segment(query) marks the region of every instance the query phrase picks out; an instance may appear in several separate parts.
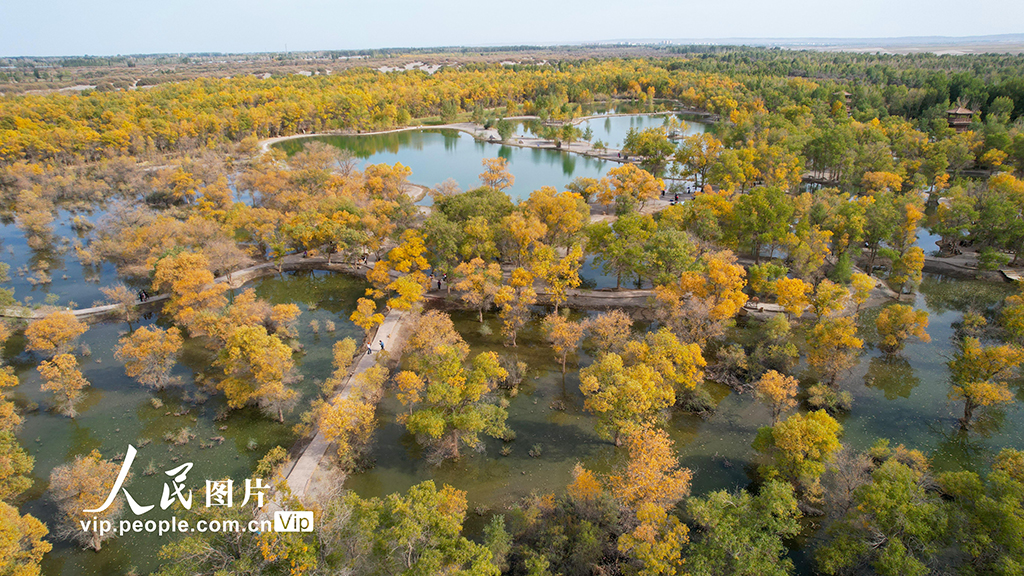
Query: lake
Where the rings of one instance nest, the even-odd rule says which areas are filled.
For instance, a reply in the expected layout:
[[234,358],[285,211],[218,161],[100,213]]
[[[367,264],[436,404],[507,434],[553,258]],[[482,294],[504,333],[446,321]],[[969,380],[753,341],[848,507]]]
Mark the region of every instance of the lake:
[[[351,152],[362,161],[362,165],[384,163],[389,164],[400,163],[412,169],[411,183],[432,187],[451,177],[465,191],[479,186],[479,175],[483,170],[481,162],[486,158],[502,157],[508,161],[510,171],[515,177],[515,184],[505,191],[515,200],[525,199],[533,191],[543,186],[553,186],[561,190],[576,177],[599,178],[620,164],[567,152],[530,148],[480,141],[465,133],[450,129],[426,129],[381,134],[342,136],[317,136],[288,140],[275,144],[289,155],[298,153],[305,142],[320,141]],[[609,147],[618,148],[631,127],[639,129],[663,126],[664,116],[603,116],[579,123],[581,129],[592,128],[595,140],[603,140]],[[688,133],[703,132],[705,125],[690,120],[686,124]],[[518,136],[530,136],[529,131],[520,123],[517,130]]]

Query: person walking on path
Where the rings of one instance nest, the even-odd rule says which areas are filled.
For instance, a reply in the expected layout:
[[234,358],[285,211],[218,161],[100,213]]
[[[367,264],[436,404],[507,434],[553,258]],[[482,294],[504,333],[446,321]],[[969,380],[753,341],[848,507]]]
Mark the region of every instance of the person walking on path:
[[385,350],[385,346],[382,340],[379,341],[380,346],[380,350],[383,351]]

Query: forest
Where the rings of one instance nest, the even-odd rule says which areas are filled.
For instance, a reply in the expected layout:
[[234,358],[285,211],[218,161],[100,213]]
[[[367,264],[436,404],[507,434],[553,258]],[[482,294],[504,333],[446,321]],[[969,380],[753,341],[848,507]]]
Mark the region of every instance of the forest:
[[[0,574],[62,573],[47,555],[99,554],[122,544],[114,534],[75,529],[81,520],[130,518],[121,497],[103,506],[124,460],[124,439],[59,448],[61,464],[41,469],[34,457],[54,459],[25,429],[32,418],[77,425],[99,407],[90,332],[108,335],[114,368],[146,393],[143,409],[180,421],[162,439],[175,464],[185,445],[225,442],[197,434],[207,401],[221,404],[213,420],[222,432],[245,424],[281,440],[268,449],[250,438],[251,474],[272,484],[270,498],[287,509],[314,511],[316,529],[307,533],[193,533],[160,543],[156,574],[640,574],[1019,574],[1024,566],[1024,445],[1012,426],[1024,358],[1024,291],[1003,282],[1024,256],[1024,56],[890,56],[694,46],[647,58],[576,58],[504,65],[484,62],[388,73],[358,66],[322,75],[200,77],[145,87],[0,96],[0,206],[8,245],[0,267],[4,361],[0,376]],[[612,457],[559,464],[568,483],[489,508],[472,501],[464,490],[432,478],[384,496],[367,496],[352,489],[296,494],[287,478],[312,437],[327,441],[326,467],[337,485],[385,463],[378,430],[397,425],[404,445],[432,470],[514,449],[540,460],[543,450],[516,442],[515,410],[541,372],[574,387],[588,429]],[[553,145],[594,139],[576,126],[600,104],[666,114],[665,126],[631,130],[605,173],[512,196],[516,168],[498,153],[482,162],[479,185],[464,191],[452,180],[429,188],[429,203],[409,196],[418,175],[402,164],[362,162],[353,152],[310,140],[291,156],[267,139],[327,133],[344,135],[461,123],[496,131],[507,145],[527,130]],[[880,380],[911,367],[916,347],[938,339],[929,310],[939,310],[951,327],[943,357],[911,387],[940,389],[944,410],[900,423],[908,429],[938,429],[973,454],[962,466],[864,427],[858,417],[862,359]],[[680,417],[712,422],[727,396],[759,415],[757,430],[744,438],[743,481],[712,490],[694,488],[708,467],[687,467],[677,429]],[[350,309],[327,321],[299,296],[273,297],[247,284],[260,275],[283,278],[303,268],[359,279]],[[249,521],[266,512],[252,505],[175,511],[183,518]],[[74,260],[83,277],[69,294],[49,290]],[[683,135],[676,111],[710,118],[706,131]],[[944,302],[924,289],[929,280],[964,287]],[[589,286],[585,265],[609,279],[607,288]],[[314,377],[305,367],[315,353],[326,368]],[[963,125],[951,122],[955,108],[967,109]]]

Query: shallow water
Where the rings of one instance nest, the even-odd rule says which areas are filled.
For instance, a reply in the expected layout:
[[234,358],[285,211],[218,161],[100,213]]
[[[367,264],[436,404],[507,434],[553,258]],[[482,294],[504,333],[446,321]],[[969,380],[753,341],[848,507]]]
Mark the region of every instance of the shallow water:
[[[238,485],[251,476],[252,467],[270,449],[278,445],[289,449],[296,439],[291,430],[303,407],[317,391],[317,382],[331,371],[331,347],[336,339],[352,336],[360,340],[362,332],[347,319],[366,286],[361,279],[321,272],[295,272],[251,282],[258,295],[274,303],[295,302],[302,310],[299,341],[306,349],[295,357],[296,366],[305,378],[295,386],[303,395],[298,409],[281,424],[252,409],[233,411],[222,421],[215,417],[226,408],[222,394],[198,405],[183,398],[196,392],[195,379],[212,373],[214,353],[190,341],[174,373],[186,381],[180,388],[152,394],[124,374],[123,365],[113,358],[113,346],[128,326],[113,322],[92,325],[80,341],[91,349],[91,356],[80,358],[81,369],[91,384],[76,420],[47,411],[50,395],[40,390],[36,356],[22,351],[23,339],[15,336],[8,346],[8,361],[17,369],[21,382],[12,396],[22,408],[34,402],[42,408],[25,414],[25,423],[17,436],[35,460],[35,482],[20,510],[35,515],[53,528],[55,509],[44,494],[50,470],[96,448],[107,458],[126,451],[129,442],[139,449],[128,490],[141,504],[157,503],[166,477],[163,472],[187,462],[194,463],[186,484],[193,489],[194,508],[205,504],[205,480],[229,477]],[[43,573],[52,575],[123,574],[133,567],[146,574],[160,564],[154,553],[170,538],[139,534],[108,540],[97,554],[51,537],[55,549],[44,558]],[[162,438],[167,433],[177,431],[188,426],[197,437],[184,446],[174,446]],[[308,326],[311,319],[336,322],[336,332],[314,335]],[[142,520],[171,518],[174,508],[162,512],[159,507],[143,516]],[[137,325],[167,325],[164,319],[155,315]],[[142,473],[151,462],[158,474],[149,477]],[[164,403],[159,409],[150,404],[154,396]],[[126,508],[122,519],[137,518]],[[223,436],[222,444],[210,439]],[[142,447],[144,438],[152,441]]]
[[[494,315],[487,315],[482,326],[473,314],[455,313],[452,319],[475,353],[486,350],[515,355],[531,366],[519,394],[510,401],[508,425],[516,435],[510,456],[499,455],[503,442],[487,438],[483,452],[465,454],[461,460],[431,467],[415,441],[394,419],[401,407],[392,394],[386,397],[378,411],[379,424],[372,453],[375,467],[349,477],[345,486],[364,496],[379,496],[407,488],[428,478],[466,490],[470,508],[483,514],[500,511],[529,493],[562,492],[577,461],[598,472],[607,472],[625,456],[594,432],[594,418],[582,410],[583,398],[579,390],[578,369],[593,360],[581,352],[578,365],[571,359],[564,383],[553,353],[540,338],[538,316],[520,336],[518,349],[501,345],[500,323]],[[961,405],[949,403],[946,361],[953,351],[954,324],[960,320],[963,309],[989,310],[1011,292],[1009,285],[927,276],[913,304],[930,312],[930,343],[911,342],[901,355],[888,358],[874,347],[873,320],[880,308],[862,311],[862,335],[866,345],[855,366],[840,382],[855,397],[851,412],[839,418],[844,428],[843,442],[862,451],[881,438],[926,452],[936,470],[985,469],[1001,447],[1024,448],[1024,414],[1014,406],[1006,410],[1001,422],[985,434],[961,435],[955,427]],[[770,413],[750,394],[740,394],[710,381],[707,385],[718,407],[708,420],[673,410],[665,425],[675,443],[682,465],[694,471],[692,494],[699,495],[715,490],[750,487],[759,459],[751,445],[759,427],[770,425]],[[731,330],[728,340],[750,345],[757,341],[760,328],[754,323]],[[466,528],[472,535],[483,525],[484,516],[471,514]],[[810,573],[803,548],[792,550],[802,573]],[[798,368],[804,387],[814,380]],[[533,447],[540,446],[540,457],[528,455]],[[552,407],[556,399],[565,410]]]
[[[28,246],[24,234],[12,220],[0,221],[0,260],[10,266],[9,274],[10,280],[1,286],[15,289],[15,298],[31,305],[44,304],[47,295],[52,294],[58,299],[53,304],[74,307],[89,307],[95,302],[104,300],[100,287],[115,284],[118,280],[115,267],[109,263],[101,263],[94,266],[83,266],[69,242],[77,237],[86,245],[85,234],[80,235],[72,229],[71,222],[76,214],[60,208],[51,226],[54,240],[43,248],[33,249]],[[29,280],[39,276],[35,270],[41,262],[45,265],[52,280],[48,283],[34,283]],[[89,213],[76,213],[81,217],[96,225],[105,212],[101,208]]]

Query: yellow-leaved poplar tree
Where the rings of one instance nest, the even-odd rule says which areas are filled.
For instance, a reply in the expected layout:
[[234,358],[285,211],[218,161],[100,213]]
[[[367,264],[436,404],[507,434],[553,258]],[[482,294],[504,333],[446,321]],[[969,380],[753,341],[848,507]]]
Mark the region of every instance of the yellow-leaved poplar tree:
[[170,385],[180,384],[181,380],[170,376],[171,371],[179,358],[184,341],[178,328],[172,327],[166,330],[156,327],[143,326],[132,333],[121,338],[115,350],[115,358],[125,363],[126,374],[135,379],[144,386],[158,390]]
[[566,362],[569,355],[578,349],[584,333],[584,327],[582,322],[575,322],[557,313],[553,313],[544,319],[543,324],[547,338],[550,343],[561,365],[563,376],[566,371]]
[[4,502],[0,502],[0,574],[12,576],[38,576],[40,572],[40,563],[44,555],[52,549],[52,545],[44,539],[49,532],[45,524],[29,514],[20,515],[17,508]]
[[843,317],[832,319],[825,319],[815,324],[808,339],[807,363],[818,371],[824,381],[831,385],[834,384],[839,375],[852,367],[857,355],[863,344],[862,340],[856,337],[857,328],[853,318],[849,317]]
[[103,541],[116,535],[112,531],[101,534],[99,530],[81,530],[80,523],[90,523],[94,520],[114,522],[121,514],[123,507],[121,496],[116,497],[107,508],[99,512],[85,512],[85,510],[98,510],[104,503],[113,488],[121,467],[115,462],[104,460],[100,452],[93,450],[90,454],[77,456],[73,462],[54,468],[49,477],[49,492],[57,507],[57,521],[55,531],[58,536],[70,539],[86,547],[99,551]]
[[880,348],[887,353],[891,354],[900,352],[912,336],[923,342],[930,342],[930,337],[926,331],[929,321],[929,316],[927,310],[916,310],[908,305],[897,304],[885,308],[876,319],[876,328],[881,339]]
[[478,311],[479,321],[483,323],[483,312],[489,308],[502,284],[503,277],[500,265],[494,262],[487,264],[480,258],[475,258],[470,261],[459,263],[454,272],[454,276],[459,279],[452,287],[461,292],[460,297],[467,304]]
[[796,397],[798,390],[798,381],[794,378],[782,374],[774,370],[769,370],[754,384],[757,397],[768,406],[771,412],[773,426],[777,423],[781,414],[797,405]]
[[870,294],[876,285],[876,281],[869,275],[857,272],[852,274],[851,279],[852,293],[852,297],[856,305],[856,310],[859,311],[859,308],[870,298]]
[[841,447],[839,437],[842,432],[842,426],[822,409],[805,415],[797,413],[771,427],[763,427],[759,430],[752,447],[756,450],[772,457],[773,465],[761,468],[762,473],[769,479],[780,476],[804,488],[810,496],[816,496],[820,488],[819,479],[824,472],[827,464]]
[[42,390],[53,392],[56,409],[63,415],[73,418],[77,416],[77,406],[84,398],[84,389],[90,385],[79,370],[76,358],[70,354],[60,354],[49,360],[44,360],[37,368],[44,381],[41,386]]
[[292,409],[298,399],[298,393],[287,386],[298,379],[292,358],[292,350],[277,337],[269,334],[263,326],[244,326],[236,329],[229,337],[215,364],[222,368],[225,377],[218,383],[218,389],[224,392],[230,408],[240,408],[250,403],[258,404],[267,415],[276,415],[279,421],[284,422],[284,412]]
[[783,277],[776,280],[773,285],[773,291],[775,294],[777,303],[784,308],[787,314],[795,318],[799,318],[810,304],[808,296],[814,286],[798,278],[793,278]]
[[54,356],[68,353],[72,351],[78,338],[87,331],[88,327],[85,323],[79,320],[69,311],[59,311],[50,314],[45,317],[30,324],[25,331],[27,349],[45,354]]
[[375,327],[383,323],[385,319],[384,315],[376,311],[378,306],[374,300],[367,298],[358,298],[356,310],[351,314],[350,319],[355,325],[363,329],[365,333],[364,341],[370,338],[371,332]]
[[499,307],[499,315],[503,322],[502,331],[511,346],[516,347],[516,338],[519,331],[530,319],[530,307],[537,302],[537,294],[533,287],[534,277],[527,269],[521,267],[513,270],[508,283],[500,288],[495,296],[495,302]]
[[663,510],[669,510],[689,494],[692,471],[680,467],[677,457],[673,449],[673,443],[666,431],[647,426],[637,426],[630,429],[624,441],[629,455],[628,461],[608,478],[609,486],[614,497],[636,513],[645,504],[653,505]]
[[1009,345],[993,346],[982,346],[977,338],[967,336],[958,348],[952,360],[948,362],[951,378],[950,399],[964,402],[964,412],[959,424],[964,430],[971,428],[976,410],[1011,403],[1015,400],[1015,396],[1008,386],[1005,380],[1014,374],[1015,369],[1024,362],[1024,351],[1017,347]]
[[590,344],[599,353],[613,352],[618,353],[622,351],[631,337],[633,321],[628,314],[621,310],[615,309],[598,315],[586,321],[586,329]]
[[188,329],[193,336],[206,336],[205,325],[201,326],[200,319],[203,314],[222,310],[228,302],[223,293],[229,288],[225,283],[215,283],[215,278],[209,267],[209,263],[204,254],[184,251],[161,259],[155,263],[153,290],[157,292],[168,292],[170,296],[164,309],[166,313],[172,316],[177,324]]
[[747,296],[743,291],[745,284],[745,270],[736,261],[735,255],[729,250],[704,255],[701,270],[683,272],[678,283],[657,287],[655,293],[661,317],[679,336],[689,341],[704,344],[710,339],[720,336],[724,331],[725,322],[733,318],[747,301]]

